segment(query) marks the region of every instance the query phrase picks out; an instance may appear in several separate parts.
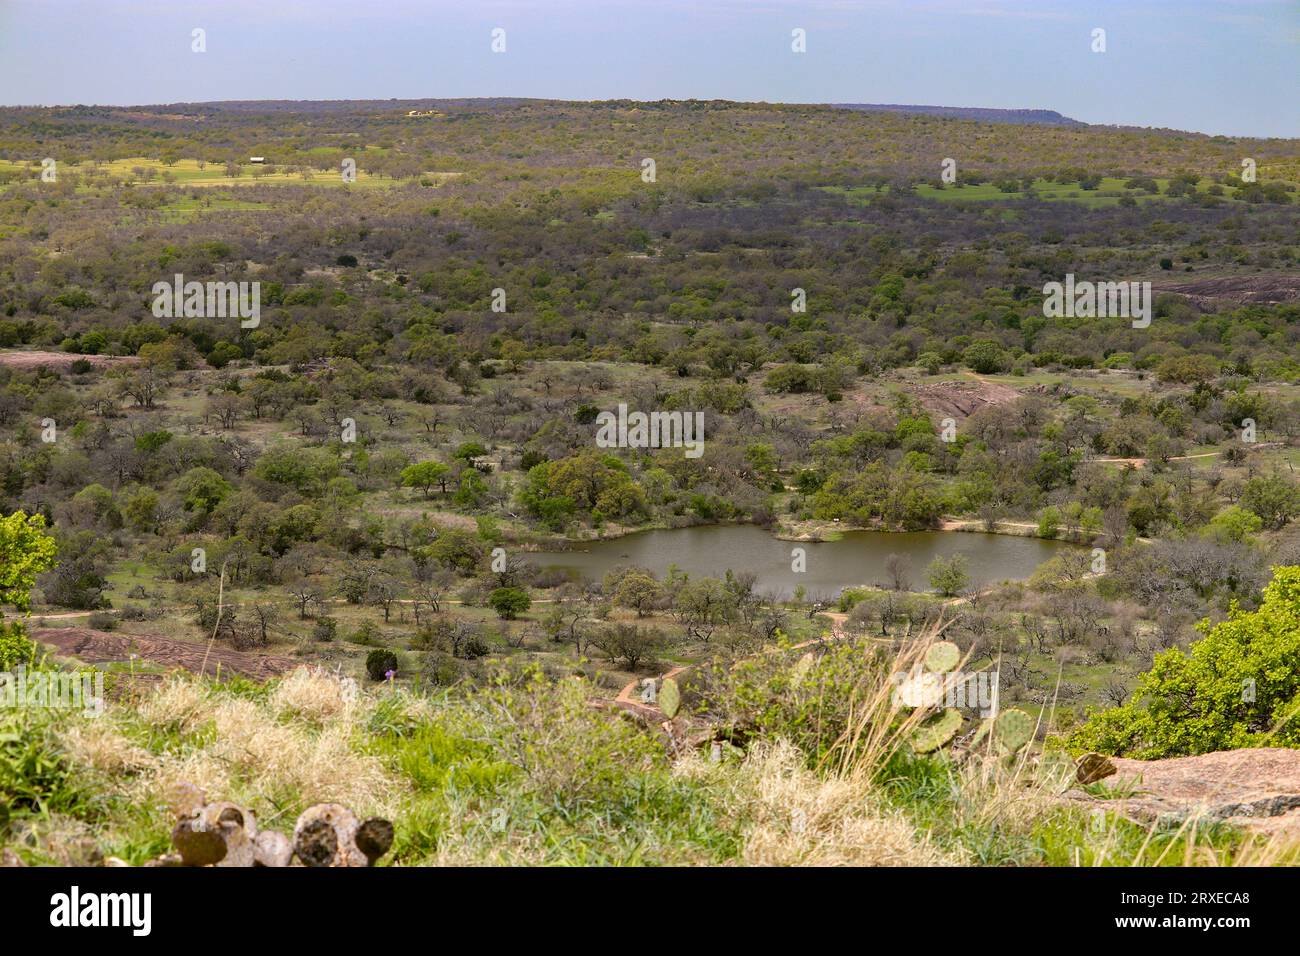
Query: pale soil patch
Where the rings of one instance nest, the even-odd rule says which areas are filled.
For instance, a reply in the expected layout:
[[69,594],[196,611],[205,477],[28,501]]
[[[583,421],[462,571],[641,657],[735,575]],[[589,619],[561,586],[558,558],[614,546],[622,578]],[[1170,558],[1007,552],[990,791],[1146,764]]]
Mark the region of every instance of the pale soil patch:
[[86,360],[93,368],[108,368],[116,366],[131,366],[139,363],[138,357],[128,356],[83,355],[70,353],[43,351],[2,351],[0,355],[0,365],[23,370],[29,370],[44,366],[49,369],[64,372],[68,371],[73,363],[79,360]]
[[1013,402],[1021,398],[1021,392],[1007,385],[982,379],[977,382],[965,381],[939,382],[909,386],[908,391],[913,394],[928,412],[944,417],[967,417],[983,408]]
[[128,662],[133,658],[159,664],[166,667],[179,667],[195,673],[203,672],[210,675],[235,673],[258,680],[266,680],[301,666],[301,662],[290,658],[241,652],[215,644],[209,649],[207,645],[158,636],[123,635],[77,627],[32,630],[31,637],[40,643],[54,647],[59,654],[75,657],[88,663]]
[[1184,283],[1160,282],[1153,284],[1153,291],[1158,294],[1170,293],[1184,296],[1199,304],[1212,304],[1218,302],[1226,302],[1238,304],[1278,304],[1287,302],[1300,301],[1300,273],[1277,275],[1238,276],[1206,278]]

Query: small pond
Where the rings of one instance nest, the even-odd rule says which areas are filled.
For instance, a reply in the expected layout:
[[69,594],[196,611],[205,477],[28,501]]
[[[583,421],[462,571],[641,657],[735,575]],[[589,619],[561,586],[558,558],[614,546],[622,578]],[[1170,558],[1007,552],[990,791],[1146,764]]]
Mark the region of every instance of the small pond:
[[[645,566],[662,578],[672,565],[694,577],[723,577],[727,570],[752,572],[757,576],[756,591],[789,597],[801,583],[809,594],[835,594],[850,586],[887,584],[886,558],[893,553],[905,557],[910,564],[910,583],[912,590],[928,590],[927,567],[936,556],[964,555],[972,586],[982,587],[1005,580],[1025,580],[1040,564],[1071,544],[1035,538],[967,532],[912,532],[846,531],[838,541],[798,542],[778,539],[763,529],[748,525],[713,525],[641,532],[614,539],[582,543],[579,550],[531,553],[526,558],[541,568],[556,568],[597,581],[610,569],[622,565]],[[792,571],[792,550],[798,546],[806,550],[806,572]]]

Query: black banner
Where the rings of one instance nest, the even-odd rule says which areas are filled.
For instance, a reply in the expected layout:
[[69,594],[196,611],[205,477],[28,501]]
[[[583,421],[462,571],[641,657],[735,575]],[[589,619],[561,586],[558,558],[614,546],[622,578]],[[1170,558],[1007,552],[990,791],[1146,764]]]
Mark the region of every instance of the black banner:
[[334,944],[407,940],[421,926],[439,934],[477,925],[495,945],[511,941],[536,943],[542,927],[567,926],[632,942],[682,930],[734,943],[749,936],[761,942],[773,918],[808,921],[810,929],[930,933],[977,932],[980,919],[996,919],[998,928],[1062,938],[1186,936],[1196,934],[1226,944],[1259,929],[1278,931],[1293,921],[1294,875],[1280,869],[998,869],[679,870],[375,869],[357,873],[297,869],[264,872],[151,868],[49,869],[0,869],[8,932],[138,942],[192,943],[225,938],[233,931],[245,939],[298,941],[319,938]]

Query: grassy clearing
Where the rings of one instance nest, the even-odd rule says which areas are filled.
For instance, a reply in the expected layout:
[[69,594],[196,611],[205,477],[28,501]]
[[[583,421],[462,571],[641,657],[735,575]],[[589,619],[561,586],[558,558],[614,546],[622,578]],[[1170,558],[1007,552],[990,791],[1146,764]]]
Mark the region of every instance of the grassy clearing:
[[158,210],[164,221],[173,223],[192,222],[207,214],[226,212],[253,212],[266,211],[272,208],[267,203],[243,200],[226,195],[207,197],[185,197],[169,203]]
[[[239,164],[230,176],[224,163],[182,159],[169,163],[141,156],[107,161],[60,164],[59,173],[79,176],[83,190],[95,179],[107,178],[135,186],[174,185],[201,188],[278,184],[348,186],[364,189],[385,189],[410,181],[377,176],[358,168],[355,183],[344,184],[339,170],[299,169],[247,163]],[[40,180],[41,164],[0,161],[0,174],[14,174],[14,182]],[[459,173],[434,171],[421,174],[421,180],[427,180],[433,185],[440,185]]]

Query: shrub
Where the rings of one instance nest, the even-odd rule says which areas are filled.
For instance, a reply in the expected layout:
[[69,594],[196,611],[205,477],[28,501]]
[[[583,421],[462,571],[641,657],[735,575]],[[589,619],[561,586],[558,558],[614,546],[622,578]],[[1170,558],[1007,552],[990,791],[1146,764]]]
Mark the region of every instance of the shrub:
[[492,652],[492,645],[479,634],[472,634],[466,639],[460,655],[465,659],[472,660],[486,656]]
[[936,557],[927,568],[928,579],[932,587],[945,597],[955,596],[963,590],[969,582],[969,575],[966,568],[966,561],[963,555],[957,554],[950,558]]
[[632,624],[619,622],[604,629],[591,643],[602,650],[611,661],[622,661],[628,670],[635,671],[640,664],[652,660],[669,645],[666,636],[659,629],[638,627]]
[[395,672],[398,667],[398,659],[396,654],[391,650],[380,648],[375,648],[368,653],[365,663],[367,674],[374,681],[384,681],[389,671]]
[[421,676],[423,680],[431,684],[441,686],[448,686],[457,682],[463,675],[463,669],[456,659],[449,654],[439,651],[435,651],[426,655],[421,667]]
[[503,619],[514,619],[518,614],[528,610],[531,605],[531,600],[527,592],[523,588],[509,587],[501,587],[493,590],[488,598],[488,603],[498,614]]
[[1227,620],[1211,627],[1207,619],[1197,626],[1206,635],[1184,652],[1175,648],[1157,655],[1150,671],[1142,675],[1128,704],[1094,713],[1069,739],[1070,748],[1148,759],[1197,754],[1246,747],[1277,746],[1300,747],[1300,671],[1294,664],[1300,657],[1300,566],[1278,567],[1257,611],[1245,613],[1235,607]]
[[841,593],[839,598],[838,607],[839,611],[843,613],[849,612],[862,601],[870,596],[870,590],[863,588],[846,588]]
[[982,374],[990,374],[1002,371],[1006,367],[1007,357],[1005,352],[998,343],[988,340],[980,340],[973,343],[963,352],[962,359],[974,372]]
[[337,632],[337,620],[329,617],[321,617],[316,620],[312,634],[313,639],[320,642],[330,642],[335,639]]
[[0,621],[0,671],[6,672],[15,670],[19,666],[31,667],[35,662],[37,647],[26,635],[25,625],[19,621],[13,621],[6,623]]

